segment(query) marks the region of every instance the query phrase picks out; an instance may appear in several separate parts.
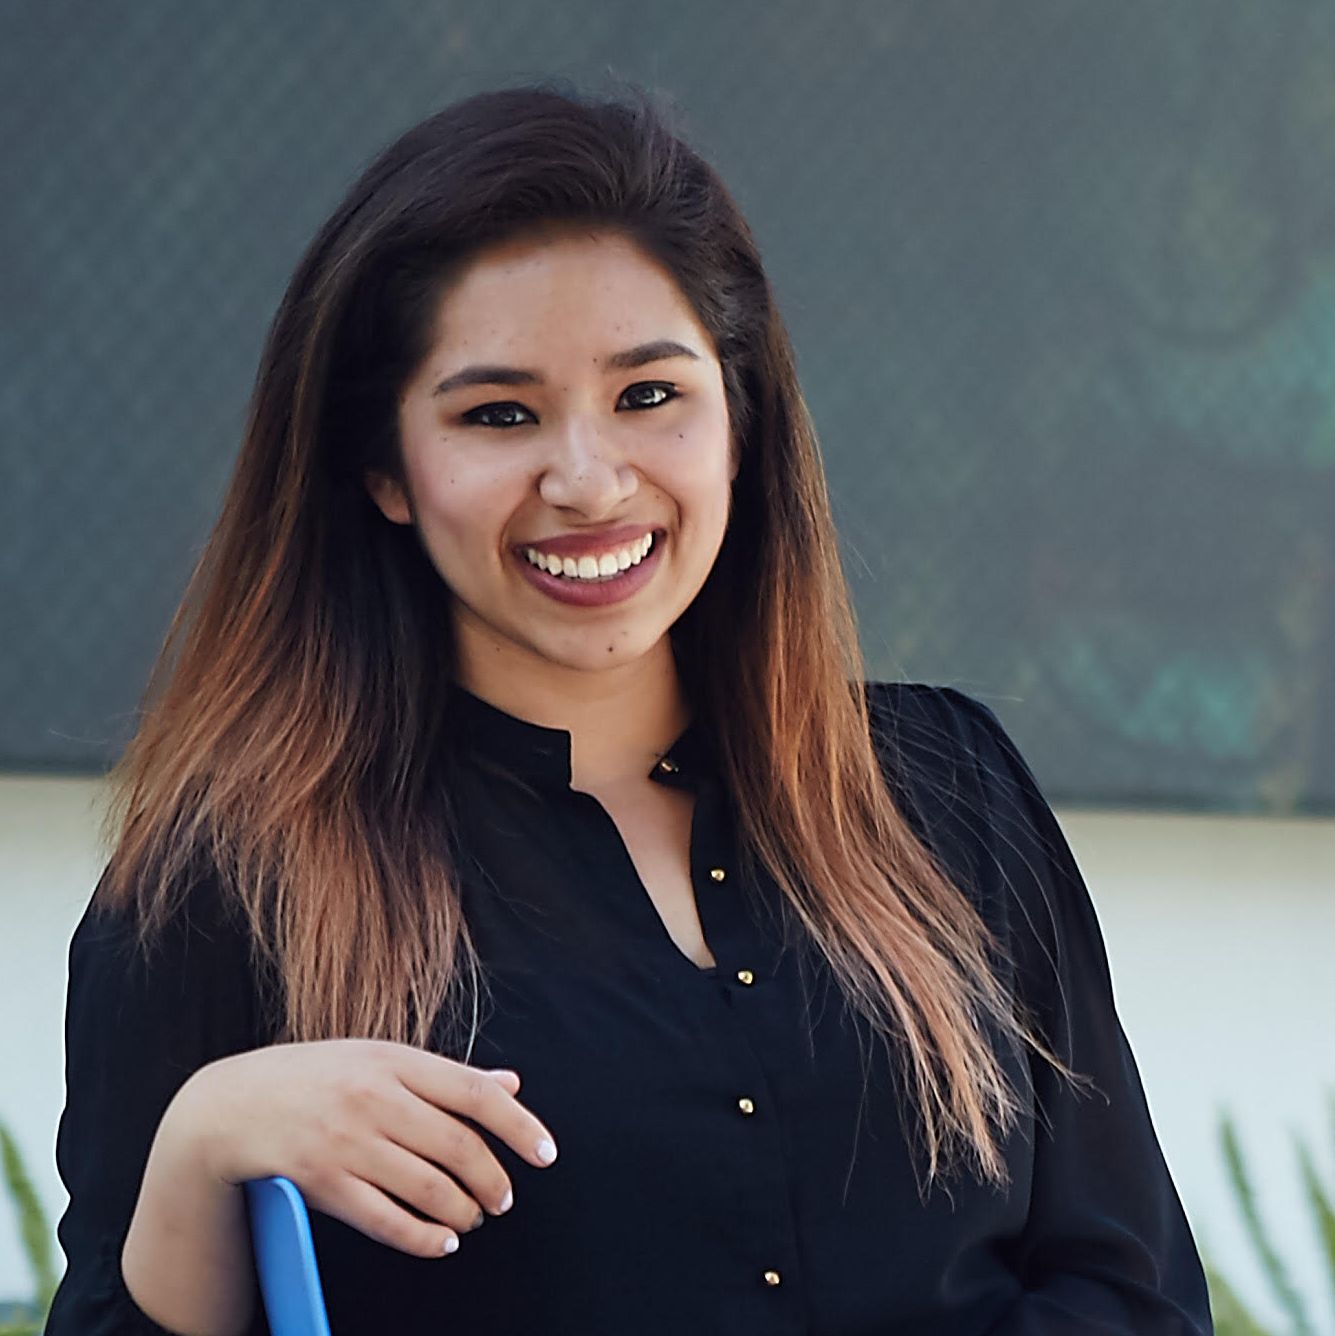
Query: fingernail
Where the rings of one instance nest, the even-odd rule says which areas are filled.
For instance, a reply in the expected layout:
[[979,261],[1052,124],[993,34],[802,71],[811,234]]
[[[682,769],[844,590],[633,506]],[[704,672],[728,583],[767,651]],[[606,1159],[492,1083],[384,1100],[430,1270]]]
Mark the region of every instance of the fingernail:
[[486,1217],[484,1211],[479,1210],[478,1215],[470,1226],[470,1230],[475,1230],[481,1227],[485,1222]]
[[458,1237],[454,1235],[450,1235],[445,1239],[442,1255],[448,1255],[458,1250],[459,1246],[459,1241]]
[[512,1189],[508,1189],[499,1207],[499,1213],[504,1213],[510,1210],[513,1205],[513,1193]]
[[543,1139],[537,1144],[536,1151],[537,1157],[545,1164],[551,1164],[557,1157],[557,1148],[551,1140]]

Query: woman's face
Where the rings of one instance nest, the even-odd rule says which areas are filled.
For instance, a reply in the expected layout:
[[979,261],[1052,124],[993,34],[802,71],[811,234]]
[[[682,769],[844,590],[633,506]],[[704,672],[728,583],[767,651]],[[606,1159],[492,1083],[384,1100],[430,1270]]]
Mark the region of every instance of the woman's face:
[[701,589],[722,543],[735,471],[721,370],[711,341],[669,272],[620,234],[601,232],[515,240],[489,248],[464,269],[443,294],[432,348],[399,400],[404,487],[384,475],[368,475],[370,493],[391,522],[415,523],[426,551],[452,593],[455,640],[465,672],[562,668],[583,671],[617,669],[665,646],[665,634]]

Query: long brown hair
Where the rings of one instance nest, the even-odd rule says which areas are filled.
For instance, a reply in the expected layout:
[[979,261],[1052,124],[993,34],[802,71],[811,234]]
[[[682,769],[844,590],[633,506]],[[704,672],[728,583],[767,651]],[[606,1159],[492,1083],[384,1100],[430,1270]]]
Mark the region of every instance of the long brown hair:
[[689,700],[718,743],[748,852],[764,864],[828,961],[846,998],[903,1052],[931,1178],[960,1152],[992,1183],[1007,1181],[999,1139],[1015,1122],[1018,1101],[984,1032],[989,1022],[1061,1066],[1022,1021],[988,963],[992,941],[981,919],[911,831],[890,796],[871,738],[856,629],[837,550],[819,447],[796,378],[793,354],[750,230],[720,179],[641,91],[603,100],[546,83],[468,97],[407,131],[368,166],[302,256],[266,337],[238,463],[220,515],[152,672],[139,730],[112,775],[111,859],[97,897],[103,905],[133,908],[145,948],[204,864],[249,924],[257,958],[277,983],[282,1040],[371,1036],[424,1046],[442,1018],[454,1037],[483,985],[451,870],[448,807],[430,801],[433,755],[445,740],[452,662],[447,591],[410,528],[385,521],[364,488],[368,468],[399,477],[397,395],[426,354],[443,285],[483,246],[553,223],[593,224],[626,234],[671,271],[716,346],[740,460],[728,533],[704,589],[671,633]]

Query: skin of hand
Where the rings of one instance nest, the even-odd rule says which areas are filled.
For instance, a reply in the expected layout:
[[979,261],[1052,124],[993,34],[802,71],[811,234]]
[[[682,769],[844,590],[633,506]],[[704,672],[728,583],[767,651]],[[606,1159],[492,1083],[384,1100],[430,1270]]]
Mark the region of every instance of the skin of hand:
[[[379,1040],[337,1039],[271,1046],[234,1055],[200,1068],[181,1088],[163,1116],[164,1131],[195,1145],[206,1171],[227,1185],[278,1174],[296,1183],[308,1204],[386,1245],[425,1258],[457,1249],[458,1234],[481,1226],[487,1213],[501,1215],[514,1204],[510,1179],[472,1123],[489,1131],[538,1168],[555,1160],[555,1141],[550,1131],[516,1097],[521,1080],[515,1071],[478,1069],[414,1047]],[[546,1159],[539,1149],[544,1141],[551,1147]],[[420,1220],[405,1204],[429,1218]]]

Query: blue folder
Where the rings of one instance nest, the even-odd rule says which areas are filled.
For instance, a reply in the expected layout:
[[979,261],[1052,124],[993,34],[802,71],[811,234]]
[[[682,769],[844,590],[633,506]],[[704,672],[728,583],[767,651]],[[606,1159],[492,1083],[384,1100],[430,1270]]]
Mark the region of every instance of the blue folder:
[[287,1177],[278,1176],[246,1181],[244,1185],[258,1279],[272,1336],[331,1336],[307,1210],[299,1188]]

